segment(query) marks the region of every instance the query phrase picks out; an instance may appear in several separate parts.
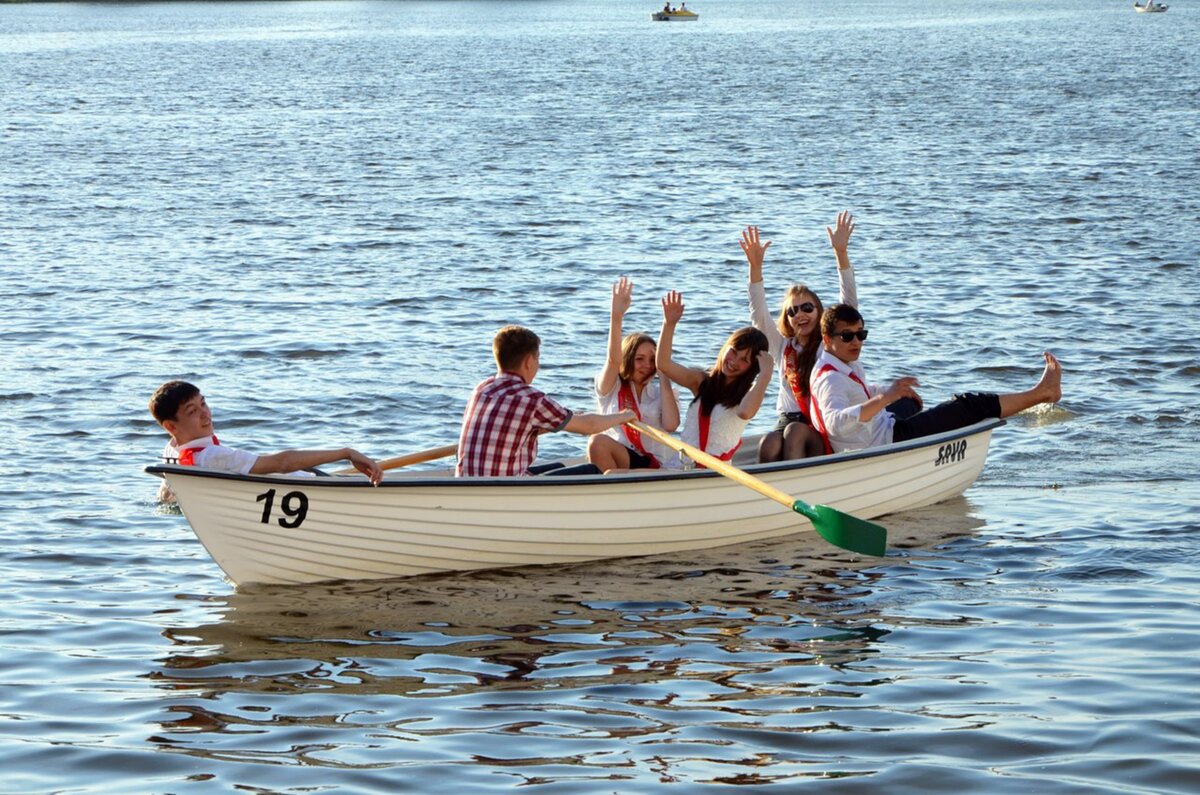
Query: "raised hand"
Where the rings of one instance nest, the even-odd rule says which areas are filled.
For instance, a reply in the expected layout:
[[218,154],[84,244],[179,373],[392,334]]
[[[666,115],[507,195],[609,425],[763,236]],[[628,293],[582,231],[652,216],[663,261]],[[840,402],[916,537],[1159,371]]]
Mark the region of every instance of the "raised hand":
[[834,227],[826,227],[830,243],[835,252],[845,252],[852,234],[855,228],[855,221],[850,211],[841,211],[837,216]]
[[771,240],[761,244],[759,231],[756,226],[748,226],[743,231],[739,242],[753,273],[761,275],[761,270],[766,250],[771,246]]
[[682,294],[676,291],[670,291],[662,298],[662,305],[665,322],[673,324],[677,323],[684,313],[685,306],[682,298]]
[[885,404],[889,405],[897,400],[905,397],[912,398],[920,404],[922,403],[921,399],[916,390],[919,383],[916,377],[902,377],[893,382],[885,393]]
[[623,316],[628,310],[631,304],[633,288],[633,283],[625,277],[620,277],[617,282],[614,282],[612,289],[612,296],[611,311],[614,316]]
[[774,360],[770,353],[766,351],[760,351],[757,356],[757,362],[760,374],[771,374],[774,367]]

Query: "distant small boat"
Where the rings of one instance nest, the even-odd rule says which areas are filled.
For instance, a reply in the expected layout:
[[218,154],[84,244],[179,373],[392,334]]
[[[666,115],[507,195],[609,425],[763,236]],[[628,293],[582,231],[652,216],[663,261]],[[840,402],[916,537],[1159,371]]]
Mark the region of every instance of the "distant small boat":
[[1139,13],[1149,13],[1166,12],[1169,6],[1165,4],[1154,3],[1153,0],[1148,0],[1145,4],[1134,3],[1134,9]]
[[695,21],[699,19],[699,14],[685,9],[678,9],[671,11],[661,11],[650,14],[653,21]]

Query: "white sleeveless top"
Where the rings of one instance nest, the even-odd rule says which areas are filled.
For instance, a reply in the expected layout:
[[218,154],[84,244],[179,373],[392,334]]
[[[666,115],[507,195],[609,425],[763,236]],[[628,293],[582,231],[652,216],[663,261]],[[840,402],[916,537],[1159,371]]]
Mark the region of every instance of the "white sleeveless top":
[[[742,434],[749,421],[738,416],[737,407],[731,408],[717,404],[711,413],[706,453],[719,457],[735,447],[740,442]],[[699,422],[701,411],[699,399],[692,402],[689,406],[681,435],[681,440],[694,447],[700,448]],[[674,454],[671,458],[663,461],[663,467],[675,469],[690,468],[690,463],[686,463],[681,454]]]
[[[642,421],[657,428],[662,428],[662,399],[660,381],[656,376],[647,383],[640,397],[637,396],[637,389],[633,388],[634,399],[641,414]],[[593,384],[597,402],[598,412],[606,414],[619,412],[619,396],[621,381],[617,379],[612,389],[607,394],[602,394],[599,389],[599,373]],[[672,450],[643,434],[641,440],[646,451],[662,462],[675,454]],[[637,449],[628,438],[624,424],[607,430],[603,433],[631,450]]]

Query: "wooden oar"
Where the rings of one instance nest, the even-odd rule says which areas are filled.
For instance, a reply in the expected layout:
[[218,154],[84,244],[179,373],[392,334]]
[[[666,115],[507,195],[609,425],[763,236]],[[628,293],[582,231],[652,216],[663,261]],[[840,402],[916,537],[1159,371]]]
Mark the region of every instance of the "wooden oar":
[[[382,471],[426,462],[454,455],[458,448],[457,443],[388,459],[378,462]],[[357,474],[357,470],[351,467],[334,471],[332,475],[350,475]]]
[[809,519],[817,532],[827,541],[836,546],[865,555],[882,556],[886,554],[886,528],[824,505],[811,506],[793,497],[728,463],[681,441],[659,429],[639,421],[627,423],[674,450],[683,453],[696,462],[791,509]]

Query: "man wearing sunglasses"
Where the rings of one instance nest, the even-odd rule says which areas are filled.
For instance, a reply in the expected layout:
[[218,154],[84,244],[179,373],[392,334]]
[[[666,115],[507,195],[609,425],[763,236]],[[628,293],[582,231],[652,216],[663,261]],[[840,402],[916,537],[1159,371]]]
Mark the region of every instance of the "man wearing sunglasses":
[[1041,378],[1033,388],[1019,393],[963,393],[934,407],[902,418],[891,408],[906,397],[921,403],[916,390],[919,381],[913,377],[901,377],[887,387],[869,384],[862,364],[858,360],[869,333],[858,310],[847,304],[838,304],[826,309],[820,320],[824,350],[812,369],[810,412],[816,428],[826,439],[826,453],[862,449],[931,435],[967,426],[988,418],[1004,418],[1041,403],[1054,403],[1061,399],[1061,365],[1051,353],[1044,352],[1045,367]]

